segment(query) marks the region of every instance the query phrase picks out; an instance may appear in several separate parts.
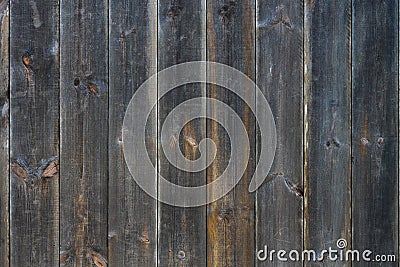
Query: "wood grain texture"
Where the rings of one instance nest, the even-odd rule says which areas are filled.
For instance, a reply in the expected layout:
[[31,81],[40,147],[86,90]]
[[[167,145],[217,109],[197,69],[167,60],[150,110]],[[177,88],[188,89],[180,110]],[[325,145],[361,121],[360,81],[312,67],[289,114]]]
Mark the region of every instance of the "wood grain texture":
[[[353,70],[352,89],[352,151],[353,155],[352,186],[352,223],[353,229],[352,244],[354,248],[371,250],[375,254],[394,254],[398,256],[398,151],[398,65],[399,61],[398,46],[398,1],[362,1],[354,0],[352,16],[353,25],[352,38],[352,66]],[[371,266],[375,263],[353,263],[353,266]],[[388,263],[387,266],[397,266],[397,263]]]
[[60,234],[61,263],[67,266],[88,266],[96,262],[98,266],[105,266],[107,261],[108,165],[108,22],[108,2],[95,2],[84,0],[74,0],[72,1],[61,1],[61,40],[60,44],[61,54],[61,92],[60,96],[61,106],[61,138],[60,175],[61,179],[60,192]]
[[11,1],[10,12],[10,92],[11,96],[10,107],[10,127],[11,181],[10,202],[11,220],[10,225],[11,247],[11,266],[58,266],[59,252],[59,179],[58,173],[59,135],[59,54],[58,50],[59,26],[59,1]]
[[[277,137],[277,146],[274,162],[266,183],[258,189],[256,197],[256,210],[257,214],[256,235],[257,251],[267,246],[270,250],[275,249],[284,249],[288,251],[295,249],[301,251],[303,247],[303,200],[302,196],[303,186],[303,1],[286,1],[278,0],[270,1],[258,0],[257,5],[257,14],[256,81],[270,105],[275,118]],[[280,262],[275,259],[273,262],[258,262],[257,266],[301,266],[302,262]],[[260,147],[260,141],[256,144]]]
[[[157,13],[157,1],[152,0],[146,1],[117,1],[110,1],[110,64],[109,137],[109,228],[108,236],[109,240],[109,266],[156,266],[157,262],[157,202],[143,191],[135,182],[126,166],[123,154],[123,145],[121,137],[123,120],[126,108],[133,94],[143,82],[157,71],[157,22],[155,18]],[[157,127],[156,112],[154,112],[148,121],[148,151],[154,161],[156,155],[157,135],[156,136]],[[146,96],[151,101],[155,100],[156,94]],[[137,155],[136,161],[140,163],[144,155]]]
[[[245,126],[251,146],[247,148],[250,153],[250,160],[244,175],[234,189],[221,199],[207,206],[207,266],[254,266],[255,244],[254,238],[255,224],[254,194],[249,194],[248,189],[255,167],[255,118],[247,105],[232,92],[215,85],[208,85],[207,90],[207,97],[215,98],[233,107]],[[235,68],[246,74],[250,78],[255,80],[255,1],[251,0],[239,1],[207,0],[207,60],[222,63]],[[225,129],[215,121],[209,120],[207,124],[207,137],[212,139],[216,143],[218,151],[217,156],[212,165],[207,169],[207,179],[208,183],[217,179],[226,169],[231,156],[231,141]],[[226,126],[229,130],[237,127],[229,113],[224,113],[228,122]],[[217,112],[216,107],[207,107],[208,117],[214,117]],[[233,177],[240,171],[238,164],[234,163],[234,167],[228,176]],[[247,88],[254,93],[255,87]],[[209,194],[213,194],[212,187]]]
[[[336,241],[341,238],[346,239],[350,247],[351,237],[351,223],[350,219],[351,197],[351,84],[351,1],[343,0],[341,1],[325,1],[305,2],[305,82],[306,132],[305,155],[306,159],[305,172],[305,229],[304,243],[306,249],[321,249],[337,248]],[[330,262],[328,266],[344,266],[344,262]],[[319,263],[306,263],[312,265],[325,265],[322,259]]]
[[9,97],[9,1],[0,1],[0,80],[3,82],[0,85],[0,214],[1,218],[0,227],[0,265],[5,266],[9,266],[9,187],[9,109],[10,102]]
[[[179,63],[205,59],[205,0],[184,1],[176,0],[172,1],[158,0],[158,71]],[[206,266],[206,210],[205,206],[194,208],[186,208],[174,207],[160,203],[158,209],[158,217],[159,223],[158,232],[159,236],[158,251],[158,266]],[[188,122],[181,133],[177,132],[175,136],[171,136],[171,145],[179,145],[183,154],[189,159],[196,159],[199,155],[198,149],[193,145],[200,142],[206,135],[205,121],[200,119]],[[177,88],[163,97],[159,102],[158,109],[159,133],[166,117],[174,107],[185,100],[205,95],[205,87],[199,84],[189,84]],[[158,158],[160,174],[168,180],[176,184],[187,186],[198,186],[206,183],[206,171],[195,173],[184,172],[174,167],[165,157],[160,143]],[[159,87],[164,85],[159,82]]]

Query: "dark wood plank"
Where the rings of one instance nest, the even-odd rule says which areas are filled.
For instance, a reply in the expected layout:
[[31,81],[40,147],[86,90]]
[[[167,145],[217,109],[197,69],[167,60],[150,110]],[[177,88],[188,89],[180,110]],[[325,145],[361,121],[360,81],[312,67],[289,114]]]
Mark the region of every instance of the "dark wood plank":
[[[205,59],[205,0],[184,1],[178,0],[169,1],[165,0],[158,0],[158,67],[158,71],[179,63]],[[206,207],[186,208],[175,207],[160,203],[158,209],[159,230],[158,257],[159,266],[206,266]],[[178,104],[188,99],[205,95],[205,87],[197,83],[180,87],[164,96],[159,102],[158,109],[159,133],[167,115]],[[185,186],[198,186],[206,183],[206,171],[195,173],[184,172],[172,166],[163,153],[162,147],[159,147],[159,171],[161,175],[171,182]],[[205,136],[205,120],[196,120],[187,124],[181,133],[174,137],[178,141],[170,144],[180,146],[182,153],[190,160],[197,158],[198,154],[195,144],[200,142]]]
[[[151,75],[157,72],[157,19],[157,1],[152,0],[144,1],[110,1],[110,67],[109,126],[109,222],[109,266],[157,266],[157,202],[145,193],[134,181],[125,163],[123,153],[123,146],[121,142],[122,126],[126,108],[135,90]],[[153,133],[146,138],[153,141],[152,145],[148,147],[153,158],[156,153],[157,123],[154,113],[148,123]],[[144,155],[137,155],[136,161],[141,162]],[[157,94],[146,96],[151,100],[155,100]],[[137,171],[134,175],[138,175]]]
[[2,82],[0,85],[0,214],[1,218],[0,227],[0,265],[5,266],[9,266],[9,187],[9,109],[10,102],[9,99],[9,1],[4,1],[0,1],[0,79]]
[[[336,243],[338,239],[345,239],[350,247],[351,239],[351,223],[350,219],[351,199],[351,119],[351,1],[342,0],[340,1],[305,1],[305,82],[305,98],[306,116],[305,171],[304,184],[306,188],[304,218],[305,223],[304,242],[306,249],[337,249]],[[344,266],[343,261],[324,263],[313,263],[312,265]]]
[[[209,85],[207,92],[207,96],[224,102],[231,106],[239,116],[244,124],[249,137],[250,147],[246,148],[250,151],[250,160],[244,175],[236,187],[224,197],[208,206],[207,215],[207,266],[255,266],[255,216],[254,201],[255,195],[248,192],[249,183],[254,172],[255,162],[255,119],[249,107],[235,94],[216,85]],[[207,60],[222,63],[238,69],[255,81],[255,1],[251,0],[239,1],[207,0]],[[231,156],[231,141],[225,129],[215,121],[207,121],[207,137],[211,138],[217,145],[217,157],[207,171],[207,179],[209,183],[221,176],[226,169]],[[225,113],[228,129],[237,127],[229,113]],[[234,163],[233,171],[227,174],[232,177],[240,172],[238,164]],[[218,111],[212,105],[206,110],[210,111],[209,117]],[[248,88],[248,90],[255,90],[255,88]],[[209,193],[213,193],[212,187]]]
[[61,179],[60,192],[60,233],[60,262],[66,265],[86,266],[95,263],[99,266],[105,266],[107,259],[107,245],[108,161],[108,16],[108,9],[107,2],[96,2],[81,0],[63,1],[61,3],[61,68],[61,148],[60,162],[61,168],[60,175]]
[[57,266],[59,261],[59,186],[58,165],[59,145],[59,38],[59,1],[11,1],[10,18],[10,79],[11,83],[10,120],[11,137],[10,141],[11,167],[11,198],[10,205],[11,219],[10,228],[11,244],[10,261],[12,266]]
[[[275,118],[277,138],[277,147],[274,162],[268,178],[270,182],[266,182],[259,189],[256,196],[257,219],[256,224],[256,237],[257,251],[265,248],[278,250],[283,249],[288,251],[293,250],[301,251],[303,246],[303,200],[302,196],[303,178],[303,30],[303,1],[272,0],[274,1],[257,1],[257,52],[256,82],[263,92],[270,105]],[[280,262],[275,258],[273,262],[265,261],[258,261],[258,266],[284,266],[301,266],[302,262]]]
[[[398,259],[398,168],[398,122],[398,66],[399,60],[398,45],[398,1],[364,1],[354,0],[352,16],[353,23],[352,38],[352,147],[353,163],[352,176],[352,205],[353,247],[360,250],[368,249],[377,254],[396,254]],[[353,263],[353,266],[369,266],[375,263],[360,262],[362,263]],[[388,263],[387,266],[397,266],[397,263]]]

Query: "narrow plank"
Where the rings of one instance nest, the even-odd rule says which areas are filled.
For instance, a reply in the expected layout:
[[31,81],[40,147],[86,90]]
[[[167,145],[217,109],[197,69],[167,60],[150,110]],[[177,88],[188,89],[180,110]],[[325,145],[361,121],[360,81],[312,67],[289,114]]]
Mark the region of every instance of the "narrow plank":
[[[250,160],[244,175],[236,187],[222,199],[208,205],[207,214],[207,266],[255,266],[255,216],[254,201],[255,195],[248,192],[249,183],[254,172],[255,162],[255,118],[247,105],[233,93],[215,85],[208,85],[207,90],[207,97],[215,98],[230,105],[240,117],[248,134],[250,145],[247,149],[250,151]],[[255,81],[255,1],[251,0],[237,1],[215,0],[207,0],[207,60],[222,63],[238,69]],[[207,171],[207,178],[208,184],[218,178],[226,169],[231,156],[231,139],[227,136],[227,131],[215,121],[207,121],[207,136],[217,144],[217,157]],[[237,127],[229,113],[224,113],[228,124],[226,125],[229,130]],[[233,171],[227,174],[232,177],[240,172],[238,164],[234,163]],[[212,106],[207,108],[209,118],[217,112],[216,107]],[[249,91],[256,88],[248,88]]]
[[[398,1],[363,1],[353,0],[352,61],[352,153],[353,157],[352,184],[352,222],[353,232],[352,243],[354,248],[361,250],[367,249],[373,251],[373,255],[382,254],[395,254],[398,261],[398,206],[398,122],[398,66],[399,60],[398,45],[398,34],[399,30],[398,21]],[[375,263],[357,262],[352,266],[369,266]],[[397,263],[388,263],[387,266],[397,266]]]
[[[135,90],[151,75],[156,73],[157,69],[157,12],[157,1],[152,0],[144,1],[110,1],[110,22],[109,26],[110,46],[110,70],[109,123],[109,216],[108,220],[109,230],[108,234],[109,240],[109,266],[157,266],[157,202],[145,193],[134,181],[124,161],[121,139],[121,133],[125,110]],[[152,139],[153,143],[148,152],[154,157],[156,153],[157,123],[154,113],[148,122],[149,130],[153,130],[153,135],[149,134],[147,139]],[[154,95],[147,95],[149,101],[154,100],[158,96]],[[141,162],[144,155],[136,155],[136,161]]]
[[[350,189],[351,183],[351,42],[351,1],[342,0],[340,1],[305,1],[305,8],[305,98],[306,116],[305,171],[304,184],[306,188],[304,218],[305,226],[304,239],[305,249],[337,249],[337,239],[346,239],[350,248],[351,238],[351,193]],[[343,262],[329,262],[329,266],[344,266]],[[305,263],[312,265],[324,265],[322,258],[320,263]]]
[[0,214],[1,218],[0,229],[0,265],[5,266],[9,266],[9,187],[9,109],[9,103],[10,105],[9,96],[9,1],[4,1],[0,1],[0,79],[2,83],[0,86]]
[[10,142],[11,169],[10,210],[11,215],[10,224],[10,239],[11,244],[10,259],[11,266],[57,266],[59,261],[59,181],[58,170],[59,138],[59,55],[58,47],[59,35],[59,1],[11,1],[10,10],[10,92],[11,96],[10,107],[10,129],[11,133]]
[[[270,250],[296,250],[301,251],[303,246],[303,200],[302,196],[303,178],[303,1],[274,0],[270,1],[259,0],[256,7],[257,13],[256,81],[270,105],[275,118],[277,138],[277,145],[274,162],[267,180],[259,189],[256,196],[256,239],[257,251],[264,250],[261,256],[265,256],[265,245]],[[268,258],[264,261],[257,260],[257,266],[284,266],[301,266],[302,262],[285,262],[279,261],[275,258],[271,263]],[[258,141],[257,146],[261,145]]]
[[61,106],[61,122],[60,175],[61,179],[60,190],[60,260],[63,265],[86,266],[95,263],[99,266],[105,266],[107,259],[107,245],[108,161],[108,13],[108,7],[107,2],[95,2],[85,0],[61,1],[61,40],[60,44],[61,54],[61,92],[60,96]]
[[[158,0],[158,67],[159,71],[176,64],[191,61],[205,59],[205,0],[184,1],[176,0],[171,1]],[[186,208],[175,207],[160,203],[158,209],[159,230],[158,257],[158,266],[206,266],[206,207]],[[199,156],[195,145],[206,136],[205,121],[200,119],[187,123],[181,133],[176,133],[175,137],[171,136],[171,140],[179,140],[170,145],[179,145],[183,154],[189,159],[193,160]],[[164,96],[160,101],[158,107],[158,119],[159,123],[158,132],[160,132],[164,121],[166,117],[174,107],[185,100],[205,95],[205,87],[198,84],[191,84],[180,87]],[[159,173],[168,180],[174,183],[185,186],[198,186],[206,183],[206,171],[195,173],[184,172],[172,166],[163,153],[161,139],[159,139]],[[159,87],[164,85],[159,82]]]

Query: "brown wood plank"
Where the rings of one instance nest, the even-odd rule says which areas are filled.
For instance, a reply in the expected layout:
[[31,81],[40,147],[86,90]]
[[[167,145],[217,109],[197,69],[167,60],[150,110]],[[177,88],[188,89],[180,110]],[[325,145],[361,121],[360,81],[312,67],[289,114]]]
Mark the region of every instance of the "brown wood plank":
[[[258,189],[256,197],[256,237],[257,251],[264,250],[267,245],[269,250],[296,250],[301,251],[303,246],[303,199],[302,195],[303,187],[303,1],[274,0],[270,1],[259,0],[256,7],[257,11],[257,39],[256,56],[257,60],[256,75],[257,84],[263,92],[270,105],[275,118],[277,138],[277,146],[274,163],[267,178],[271,182],[266,182]],[[273,262],[267,261],[257,261],[257,266],[302,266],[302,262],[285,262],[279,261],[275,258]]]
[[[305,172],[304,183],[306,188],[304,217],[305,225],[304,239],[305,249],[313,249],[320,250],[332,248],[337,249],[337,239],[346,239],[350,248],[351,238],[351,220],[350,216],[351,202],[351,81],[351,1],[342,0],[340,1],[305,1],[305,8],[305,100],[306,114]],[[323,258],[317,255],[319,263],[311,263],[307,261],[306,265],[350,266],[339,261],[333,262],[327,259],[327,255]]]
[[[169,1],[165,0],[158,0],[158,67],[159,71],[176,64],[191,61],[205,59],[205,0],[184,1],[178,0]],[[160,203],[158,209],[159,230],[158,257],[158,266],[206,266],[206,207],[187,208],[175,207]],[[189,84],[178,88],[164,96],[159,102],[158,109],[159,133],[167,114],[177,105],[185,100],[200,96],[205,96],[205,87],[199,84]],[[179,145],[183,154],[189,159],[196,159],[198,153],[194,142],[198,143],[206,136],[205,120],[196,120],[187,124],[181,133],[176,133],[176,137],[171,136],[172,140],[179,140],[170,145]],[[162,176],[174,183],[186,186],[198,186],[206,183],[206,171],[195,173],[183,172],[170,164],[164,154],[159,140],[159,171]]]
[[[236,187],[224,197],[208,206],[207,215],[207,266],[255,266],[255,216],[254,201],[255,195],[248,192],[249,183],[254,172],[255,162],[255,119],[250,109],[240,98],[230,91],[215,85],[209,85],[207,91],[207,96],[224,102],[230,105],[240,117],[247,131],[250,145],[247,149],[250,151],[250,160],[244,175]],[[255,1],[251,0],[239,1],[207,0],[207,60],[222,63],[238,69],[255,81]],[[217,157],[207,171],[207,179],[209,183],[218,178],[226,169],[231,156],[231,141],[225,129],[215,121],[210,120],[207,124],[207,137],[211,138],[217,145]],[[227,127],[232,129],[236,127],[229,113],[224,113],[228,122]],[[234,177],[240,170],[238,164],[234,163],[233,171],[227,175]],[[216,107],[211,106],[206,109],[210,112],[209,117],[217,112]],[[255,90],[254,86],[246,90]],[[213,193],[212,187],[209,193]]]
[[59,1],[11,1],[10,12],[10,64],[11,68],[10,77],[11,84],[10,91],[11,95],[10,108],[10,127],[11,135],[10,142],[11,166],[11,199],[10,204],[11,220],[10,224],[11,248],[11,257],[10,261],[12,266],[57,266],[59,261],[59,186],[58,165],[59,145],[59,38]]
[[[157,202],[145,193],[134,181],[125,163],[121,138],[123,121],[126,108],[133,94],[144,81],[157,71],[157,14],[157,1],[152,0],[144,1],[125,1],[115,0],[110,2],[110,65],[109,128],[109,217],[108,221],[109,229],[108,233],[109,243],[109,266],[157,266]],[[149,152],[153,157],[156,155],[157,121],[154,113],[147,123],[153,131],[153,135],[148,134],[148,139],[153,141],[152,145],[148,146]],[[140,163],[145,155],[136,155],[136,161]],[[158,96],[149,94],[148,99],[153,100]],[[134,175],[138,175],[137,171]]]
[[81,0],[63,1],[61,3],[61,40],[60,44],[61,54],[61,93],[60,97],[61,105],[61,136],[60,175],[61,179],[60,192],[60,240],[60,261],[67,266],[87,266],[96,262],[98,266],[105,266],[107,259],[107,235],[108,173],[108,37],[108,7],[107,2],[96,2]]
[[0,1],[0,79],[2,82],[0,85],[0,214],[1,218],[0,227],[0,265],[5,266],[9,266],[9,187],[9,109],[10,102],[9,97],[9,1],[4,1]]
[[[380,254],[395,254],[398,262],[398,233],[399,229],[398,214],[399,203],[398,194],[398,140],[398,78],[399,48],[398,1],[364,1],[354,0],[352,16],[353,23],[352,40],[352,151],[353,158],[352,181],[352,224],[353,228],[352,239],[353,248],[361,250],[367,249],[373,251],[373,256]],[[352,266],[371,266],[377,263],[359,262]],[[385,263],[386,266],[398,266],[398,263]]]

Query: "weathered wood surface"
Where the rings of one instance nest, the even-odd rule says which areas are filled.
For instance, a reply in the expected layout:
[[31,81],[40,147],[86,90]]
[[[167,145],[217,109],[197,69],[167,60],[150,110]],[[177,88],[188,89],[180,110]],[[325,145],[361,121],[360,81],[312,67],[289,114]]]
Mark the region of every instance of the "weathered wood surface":
[[[205,0],[183,1],[175,0],[171,1],[158,0],[158,71],[162,70],[173,65],[191,61],[204,60],[206,55],[206,25]],[[206,266],[206,207],[187,208],[173,207],[159,202],[158,209],[158,266]],[[196,145],[206,136],[205,120],[199,120],[192,121],[184,127],[182,132],[170,137],[171,143],[166,145],[179,146],[185,157],[192,160],[200,156]],[[179,104],[188,99],[205,96],[205,87],[199,84],[188,84],[177,88],[163,97],[158,104],[158,120],[159,124],[158,131],[160,133],[164,120],[171,110]],[[176,168],[166,159],[159,140],[160,146],[158,150],[159,173],[168,180],[174,183],[185,186],[198,186],[206,183],[206,172],[186,173]],[[164,85],[159,82],[159,86]]]
[[59,185],[58,166],[59,144],[59,71],[60,66],[58,45],[59,31],[59,1],[10,1],[10,8],[10,119],[10,155],[11,159],[10,194],[10,265],[15,266],[57,266],[59,259]]
[[[353,159],[352,170],[352,247],[359,249],[368,249],[377,254],[398,254],[398,218],[398,186],[399,182],[398,131],[399,124],[398,115],[399,93],[398,89],[399,71],[398,9],[399,5],[398,1],[358,1],[353,1],[352,18],[353,22],[352,39],[352,152]],[[353,263],[353,266],[370,266],[375,263]],[[388,266],[397,266],[398,263],[388,263]]]
[[[255,228],[254,194],[248,194],[248,187],[254,171],[255,164],[255,119],[247,105],[232,92],[216,85],[208,85],[207,90],[207,97],[218,99],[232,106],[243,122],[249,137],[250,147],[245,148],[250,151],[250,160],[244,176],[235,188],[223,198],[209,205],[207,211],[207,266],[254,266],[255,260],[254,232]],[[240,70],[253,80],[255,79],[255,1],[251,0],[239,1],[207,0],[207,60],[222,63]],[[207,175],[208,184],[218,178],[226,170],[232,151],[230,145],[231,140],[226,130],[215,121],[209,120],[207,124],[207,137],[212,139],[217,144],[218,152],[213,164],[208,168]],[[228,111],[225,115],[227,122],[226,129],[233,129],[237,126]],[[234,177],[240,170],[240,164],[234,163],[230,177]],[[207,107],[208,117],[215,117],[216,107]],[[254,93],[255,87],[246,88]],[[213,193],[212,187],[209,194]],[[206,70],[211,73],[214,70]],[[248,137],[243,135],[243,139]]]
[[[338,239],[343,238],[351,245],[351,223],[350,219],[351,205],[351,85],[351,1],[343,0],[339,1],[305,1],[305,61],[304,72],[305,76],[304,87],[306,115],[305,136],[305,189],[306,187],[304,218],[305,223],[304,242],[306,249],[322,249],[337,248],[336,243]],[[328,266],[344,266],[343,262],[330,262]],[[323,265],[327,263],[322,262],[314,265]]]
[[[275,257],[273,262],[258,260],[256,254],[259,249],[290,250],[335,248],[338,238],[347,240],[348,248],[372,251],[376,254],[395,254],[398,262],[385,265],[398,266],[399,247],[399,2],[347,0],[331,1],[245,0],[241,1],[219,0],[133,0],[93,2],[85,0],[39,1],[0,1],[0,266],[302,266],[303,262],[281,262]],[[214,180],[223,172],[230,158],[230,139],[219,123],[199,119],[190,122],[166,144],[160,139],[160,131],[166,117],[174,107],[186,100],[200,96],[214,97],[230,105],[244,122],[250,141],[250,164],[238,185],[222,199],[208,205],[194,208],[179,208],[158,202],[149,196],[135,183],[124,162],[121,134],[124,113],[135,90],[151,75],[172,65],[195,60],[217,61],[239,69],[256,82],[271,105],[277,128],[277,152],[269,176],[256,193],[248,194],[248,185],[253,173],[261,145],[253,113],[237,96],[218,86],[194,84],[185,85],[164,96],[148,119],[146,140],[149,155],[158,171],[171,182],[187,186],[198,186]],[[217,158],[207,170],[188,174],[174,167],[166,158],[160,145],[176,145],[188,159],[197,159],[200,155],[197,144],[205,137],[212,138],[218,147]],[[304,262],[304,266],[368,266],[373,264],[362,261],[355,263]],[[216,113],[215,107],[204,105],[204,116]],[[149,93],[147,101],[155,101],[158,95]],[[146,155],[135,155],[138,160]]]
[[[157,72],[157,22],[154,18],[157,13],[157,1],[153,0],[143,1],[122,1],[110,1],[110,20],[109,25],[110,47],[109,51],[110,55],[109,71],[110,75],[109,115],[109,183],[108,226],[109,266],[156,266],[157,262],[157,202],[149,196],[135,183],[125,163],[123,153],[123,145],[121,137],[123,120],[126,108],[135,90],[150,76]],[[148,123],[148,131],[152,131],[153,135],[146,139],[153,138],[148,147],[154,161],[156,153],[157,121],[154,113]],[[144,155],[136,155],[136,159],[139,163]],[[148,95],[149,100],[154,100],[157,95]]]
[[[257,218],[256,227],[257,251],[263,249],[267,245],[270,250],[286,249],[288,251],[295,249],[301,252],[303,245],[303,141],[303,8],[302,1],[257,1],[257,54],[256,81],[270,105],[275,118],[277,137],[277,146],[274,163],[266,180],[256,193],[256,214]],[[301,266],[302,262],[280,262],[276,260],[267,263],[273,266]],[[266,262],[258,262],[257,266],[265,266]]]
[[61,104],[60,120],[61,125],[60,168],[60,262],[67,266],[87,266],[95,262],[99,266],[105,266],[107,261],[108,187],[108,51],[108,9],[107,2],[95,2],[85,0],[61,1],[61,31],[60,46],[61,60],[60,69],[61,77],[60,81],[61,91],[60,98]]
[[3,81],[0,85],[0,217],[0,264],[7,266],[9,265],[9,185],[9,108],[10,103],[9,96],[9,16],[9,1],[0,1],[0,81]]

